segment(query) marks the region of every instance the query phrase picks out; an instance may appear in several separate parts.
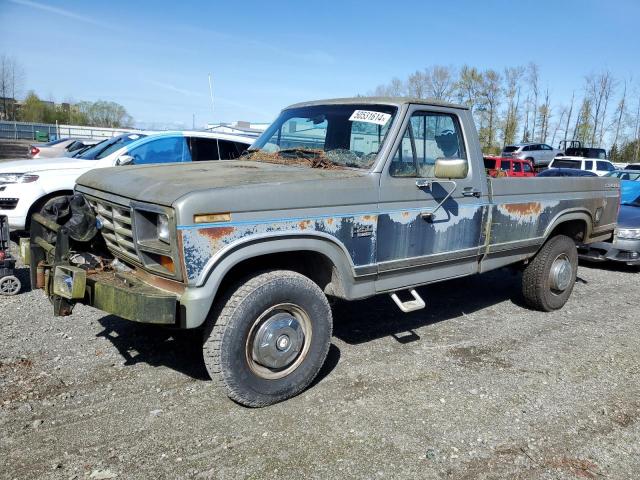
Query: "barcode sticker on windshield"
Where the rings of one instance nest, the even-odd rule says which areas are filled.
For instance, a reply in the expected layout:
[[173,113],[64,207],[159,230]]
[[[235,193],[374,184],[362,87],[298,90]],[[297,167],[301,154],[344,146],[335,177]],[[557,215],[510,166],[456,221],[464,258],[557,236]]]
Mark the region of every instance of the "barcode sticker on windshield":
[[356,121],[375,124],[383,126],[388,122],[391,117],[390,114],[374,111],[360,110],[355,110],[349,119],[351,121]]

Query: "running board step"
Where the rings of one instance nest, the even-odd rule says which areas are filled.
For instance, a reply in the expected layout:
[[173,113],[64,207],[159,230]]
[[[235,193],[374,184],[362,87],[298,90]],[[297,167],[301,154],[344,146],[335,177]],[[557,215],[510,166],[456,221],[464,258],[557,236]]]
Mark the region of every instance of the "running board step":
[[405,313],[409,313],[415,311],[425,308],[426,304],[414,288],[408,291],[412,296],[415,299],[403,302],[398,297],[397,292],[390,295],[393,300],[400,310]]

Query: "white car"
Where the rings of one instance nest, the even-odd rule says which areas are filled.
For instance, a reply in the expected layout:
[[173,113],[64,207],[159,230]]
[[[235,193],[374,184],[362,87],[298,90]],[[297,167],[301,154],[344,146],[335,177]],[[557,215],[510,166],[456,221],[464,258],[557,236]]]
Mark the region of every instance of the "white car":
[[7,215],[10,230],[24,230],[29,228],[31,215],[40,211],[49,200],[61,196],[72,194],[77,178],[89,170],[120,165],[160,163],[228,159],[236,158],[254,142],[254,138],[239,135],[204,132],[172,132],[146,136],[142,134],[124,134],[104,141],[84,151],[74,158],[65,157],[54,159],[9,161],[0,163],[0,215]]
[[567,156],[557,157],[550,163],[549,168],[561,168],[578,169],[592,172],[599,176],[603,176],[611,172],[616,170],[616,168],[609,160]]

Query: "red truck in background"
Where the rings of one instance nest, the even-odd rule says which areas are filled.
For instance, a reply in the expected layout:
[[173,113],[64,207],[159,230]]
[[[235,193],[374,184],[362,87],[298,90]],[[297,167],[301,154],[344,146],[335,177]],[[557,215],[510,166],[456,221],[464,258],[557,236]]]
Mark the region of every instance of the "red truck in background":
[[532,164],[529,160],[525,160],[512,158],[507,158],[492,156],[484,156],[484,165],[488,175],[494,178],[503,176],[510,177],[535,177],[535,171]]

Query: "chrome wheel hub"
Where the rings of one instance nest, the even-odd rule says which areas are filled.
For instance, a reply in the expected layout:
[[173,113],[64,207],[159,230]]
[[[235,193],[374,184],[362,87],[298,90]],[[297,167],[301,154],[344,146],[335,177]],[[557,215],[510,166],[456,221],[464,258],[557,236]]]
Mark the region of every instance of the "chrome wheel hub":
[[561,292],[565,291],[570,286],[573,273],[571,263],[568,257],[564,253],[555,259],[550,270],[550,285],[553,290]]
[[289,304],[281,304],[273,307],[264,312],[254,323],[250,330],[247,338],[246,349],[247,362],[253,372],[264,378],[271,379],[281,378],[292,372],[302,363],[309,349],[312,331],[310,318],[306,312],[297,305]]
[[256,333],[253,345],[253,356],[256,362],[268,368],[275,369],[280,369],[289,365],[295,358],[301,350],[304,340],[304,336],[300,324],[296,318],[288,313],[282,312],[272,316],[263,323]]

